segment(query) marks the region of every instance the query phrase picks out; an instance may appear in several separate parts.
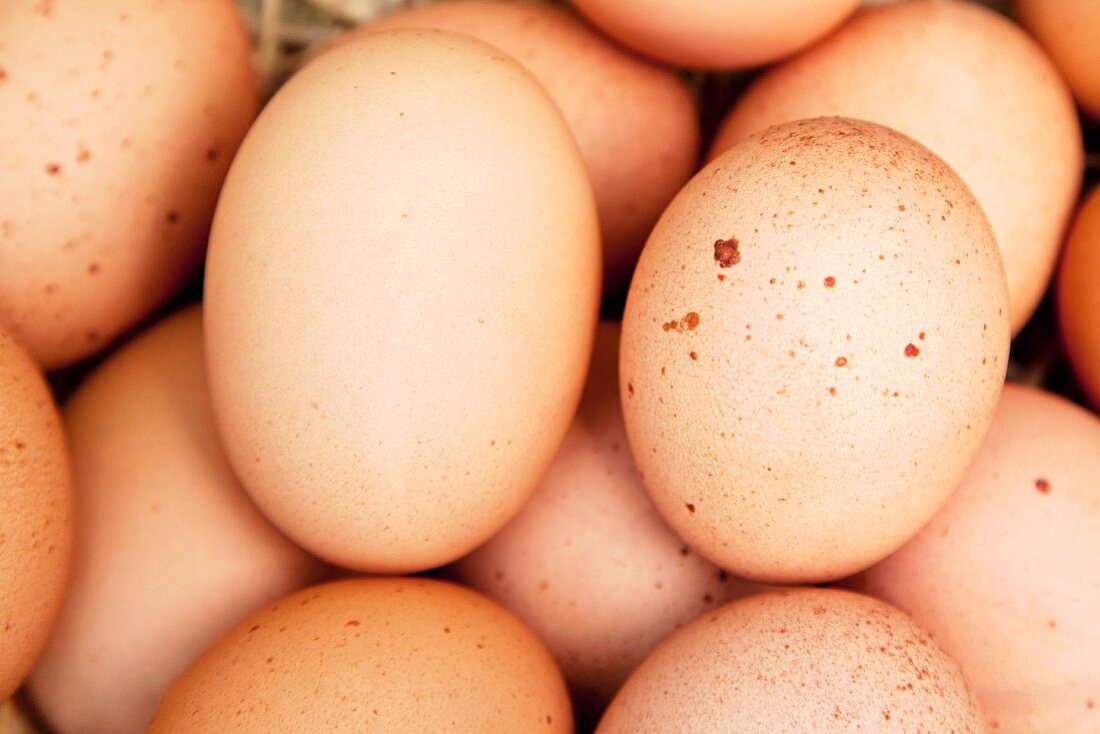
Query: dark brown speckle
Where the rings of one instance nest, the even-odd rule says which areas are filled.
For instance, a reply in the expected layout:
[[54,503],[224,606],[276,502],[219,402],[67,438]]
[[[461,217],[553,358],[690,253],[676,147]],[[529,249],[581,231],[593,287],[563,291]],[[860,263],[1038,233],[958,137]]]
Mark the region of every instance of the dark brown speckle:
[[909,343],[905,348],[904,353],[906,357],[913,358],[919,356],[920,352],[919,348],[914,345],[913,343]]
[[1035,486],[1037,491],[1041,494],[1046,495],[1050,494],[1051,486],[1049,480],[1044,478],[1040,478],[1035,480]]
[[739,251],[739,241],[735,236],[725,240],[719,238],[714,244],[714,258],[721,268],[727,268],[737,264],[741,261],[741,255]]
[[694,514],[696,511],[695,505],[691,503],[685,503],[685,507],[690,514]]

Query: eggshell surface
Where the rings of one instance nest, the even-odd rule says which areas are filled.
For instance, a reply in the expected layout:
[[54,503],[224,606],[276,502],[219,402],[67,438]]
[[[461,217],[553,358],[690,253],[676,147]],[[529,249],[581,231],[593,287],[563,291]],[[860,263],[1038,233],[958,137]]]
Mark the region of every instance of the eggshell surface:
[[1100,120],[1100,4],[1092,0],[1016,0],[1014,4],[1021,23],[1041,44],[1057,65],[1083,109],[1094,119]]
[[247,612],[319,579],[325,569],[276,531],[256,509],[232,473],[217,441],[205,386],[200,308],[191,307],[164,320],[124,347],[93,373],[66,404],[63,416],[71,444],[76,482],[76,547],[73,577],[58,621],[28,683],[38,710],[58,733],[95,731],[144,732],[165,689],[201,651]]
[[597,26],[620,42],[642,53],[675,65],[718,69],[748,67],[770,62],[794,52],[825,35],[843,21],[858,6],[858,0],[777,0],[766,4],[749,0],[674,0],[573,0],[574,5]]
[[61,422],[49,388],[28,354],[0,328],[0,702],[10,696],[21,684],[42,648],[59,611],[71,561],[73,528],[72,476]]
[[664,207],[695,170],[699,144],[699,126],[694,100],[684,84],[671,72],[627,53],[603,38],[567,9],[538,3],[491,0],[444,0],[390,14],[344,36],[351,39],[379,29],[422,27],[464,33],[494,45],[515,58],[536,76],[562,110],[583,154],[596,197],[603,246],[605,294],[616,294],[626,287],[641,247]]
[[533,491],[564,436],[582,389],[597,319],[600,270],[598,230],[592,194],[579,152],[558,109],[530,74],[498,50],[465,36],[428,30],[384,31],[325,52],[292,78],[268,105],[241,148],[219,202],[207,266],[205,306],[207,356],[215,413],[230,461],[253,498],[274,523],[309,550],[341,566],[386,573],[417,571],[451,562],[485,541],[511,518]]
[[943,161],[911,139],[878,125],[837,117],[781,124],[742,142],[701,171],[669,206],[646,246],[628,296],[623,327],[620,382],[630,446],[658,510],[690,547],[735,575],[773,583],[816,582],[843,577],[879,561],[910,538],[948,497],[981,443],[1003,383],[1009,342],[1007,296],[1001,260],[988,222],[966,187]]
[[1068,238],[1059,274],[1058,289],[1058,313],[1062,339],[1068,356],[1078,381],[1094,408],[1100,409],[1100,290],[1097,286],[1100,281],[1100,187],[1096,187],[1090,193],[1076,217]]
[[219,189],[236,148],[256,114],[257,94],[248,38],[232,0],[105,0],[66,2],[51,0],[5,0],[0,12],[0,172],[0,321],[47,370],[65,365],[97,352],[171,296],[199,266]]
[[1011,21],[976,4],[951,0],[925,0],[863,10],[835,34],[804,53],[766,72],[753,83],[726,119],[712,147],[712,159],[738,141],[771,125],[802,118],[837,115],[868,120],[892,127],[926,145],[959,173],[988,215],[1003,256],[1008,279],[1013,334],[1023,328],[1047,289],[1080,184],[1083,157],[1080,127],[1071,95],[1056,68],[1039,46]]
[[615,691],[658,641],[685,622],[731,599],[768,588],[729,576],[695,554],[664,523],[649,500],[629,452],[618,395],[619,324],[601,322],[588,382],[576,417],[548,473],[523,511],[489,542],[448,569],[456,578],[502,603],[535,631],[555,656],[573,690],[580,717],[597,719]]
[[1100,418],[1061,398],[1032,388],[1008,384],[987,439],[961,485],[931,522],[902,549],[852,581],[855,585],[910,612],[918,623],[930,630],[961,667],[988,716],[991,729],[1000,732],[1051,732],[1083,734],[1100,730],[1100,586]]
[[515,734],[572,732],[572,717],[565,686],[552,659],[531,632],[497,604],[463,587],[426,579],[349,579],[303,590],[249,616],[200,657],[168,691],[149,730],[150,734],[297,731],[457,732]]
[[629,679],[603,718],[596,734],[679,732],[683,734],[801,732],[985,732],[982,720],[958,668],[929,635],[899,611],[877,600],[840,590],[800,589],[751,596],[706,614],[663,642]]

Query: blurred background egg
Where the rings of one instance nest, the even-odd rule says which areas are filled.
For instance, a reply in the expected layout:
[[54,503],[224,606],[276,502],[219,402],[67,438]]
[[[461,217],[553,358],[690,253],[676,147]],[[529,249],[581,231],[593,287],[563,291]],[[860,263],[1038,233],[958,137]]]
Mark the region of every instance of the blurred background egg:
[[551,657],[534,635],[502,607],[477,593],[449,583],[413,578],[343,580],[303,590],[250,615],[206,651],[169,689],[149,730],[150,734],[177,732],[189,734],[268,734],[275,731],[465,732],[471,734],[567,734],[574,728],[566,687]]
[[571,0],[580,12],[614,39],[639,52],[668,63],[682,66],[715,69],[729,69],[753,66],[774,61],[812,43],[828,33],[856,8],[859,0],[775,0],[765,3],[746,0]]
[[199,266],[218,191],[236,149],[256,113],[257,93],[248,39],[232,0],[97,0],[93,2],[63,2],[59,0],[5,0],[0,15],[0,111],[0,243],[0,321],[46,369],[61,367],[98,351],[170,297]]
[[0,702],[8,698],[21,684],[42,648],[59,611],[71,562],[73,527],[72,478],[62,425],[49,388],[28,354],[0,328]]
[[1058,290],[1058,311],[1062,339],[1079,384],[1094,407],[1100,410],[1100,186],[1096,186],[1089,194],[1077,215],[1069,235],[1059,273]]
[[900,550],[850,583],[911,613],[958,662],[987,713],[992,731],[1085,734],[1100,730],[1100,568],[1100,418],[1059,397],[1032,388],[1008,384],[987,439],[961,485],[930,523]]
[[739,576],[772,583],[818,582],[848,575],[885,557],[915,534],[949,495],[982,442],[1003,383],[1009,343],[1007,294],[1000,255],[985,215],[958,176],[929,150],[885,126],[840,118],[822,118],[778,125],[744,140],[704,168],[667,208],[642,254],[626,303],[620,373],[626,425],[635,458],[659,512],[688,545],[713,562]]
[[595,32],[568,9],[540,3],[509,0],[444,0],[387,15],[342,37],[340,41],[382,29],[424,27],[467,34],[496,46],[518,60],[542,83],[564,114],[582,152],[595,193],[603,246],[604,296],[618,295],[627,285],[641,247],[664,207],[694,171],[699,147],[699,125],[693,96],[673,72],[629,54]]
[[1015,0],[1015,8],[1021,23],[1040,43],[1058,66],[1082,108],[1096,120],[1100,120],[1100,3],[1095,0]]
[[451,575],[502,603],[538,634],[556,658],[572,688],[580,719],[594,723],[619,686],[659,640],[684,623],[728,600],[768,588],[729,576],[695,554],[663,522],[649,500],[629,452],[618,395],[619,324],[604,321],[599,326],[590,374],[576,418],[543,481],[521,513],[488,543],[447,569]]
[[751,596],[707,614],[670,636],[632,675],[609,708],[596,733],[601,734],[711,734],[718,732],[769,734],[776,732],[947,732],[978,734],[985,731],[980,714],[957,666],[925,631],[901,612],[872,598],[838,590],[798,589]]
[[165,689],[203,649],[247,613],[283,595],[319,580],[325,568],[279,534],[257,511],[233,475],[218,444],[206,392],[200,309],[196,306],[173,315],[133,340],[95,371],[65,405],[64,418],[72,452],[76,489],[76,546],[73,576],[61,614],[27,685],[37,709],[58,734],[82,732],[143,733]]
[[1001,249],[1008,278],[1013,335],[1021,330],[1046,291],[1080,184],[1083,158],[1080,127],[1071,95],[1055,66],[1032,39],[1011,21],[981,6],[956,0],[922,0],[863,10],[831,37],[798,56],[766,72],[753,83],[726,119],[710,151],[712,159],[741,139],[774,124],[805,117],[840,115],[878,122],[903,132],[930,148],[954,168],[971,189],[988,216]]
[[466,36],[430,30],[397,30],[375,33],[330,50],[306,65],[269,103],[240,149],[219,202],[206,270],[205,313],[208,366],[215,414],[228,456],[247,490],[276,525],[309,550],[341,566],[386,573],[419,571],[457,560],[497,532],[531,495],[564,436],[580,396],[598,316],[600,267],[599,237],[593,196],[579,151],[558,108],[529,72],[495,48]]

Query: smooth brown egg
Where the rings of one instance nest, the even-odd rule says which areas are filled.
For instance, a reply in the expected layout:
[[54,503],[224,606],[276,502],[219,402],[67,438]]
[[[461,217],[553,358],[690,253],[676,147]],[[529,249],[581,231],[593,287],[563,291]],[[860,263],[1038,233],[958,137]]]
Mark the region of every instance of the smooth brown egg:
[[63,409],[76,482],[76,540],[73,576],[62,611],[27,685],[37,708],[58,734],[98,731],[124,734],[144,731],[164,691],[198,654],[244,615],[262,605],[320,579],[325,568],[278,533],[254,507],[230,469],[217,440],[206,391],[200,309],[196,305],[165,319],[114,354],[83,383]]
[[270,102],[239,151],[219,203],[208,258],[205,303],[208,366],[216,418],[231,462],[249,493],[275,524],[317,555],[350,568],[389,573],[417,571],[451,562],[479,546],[508,521],[531,495],[565,434],[582,390],[597,320],[600,263],[595,204],[581,157],[559,109],[529,73],[499,50],[466,36],[427,30],[383,31],[329,50],[301,69]]
[[985,732],[983,722],[958,667],[923,629],[895,608],[865,596],[837,590],[798,589],[751,596],[704,615],[663,642],[632,675],[609,708],[596,734],[677,732],[681,734],[803,732]]
[[0,321],[47,370],[65,365],[97,352],[172,295],[198,267],[220,186],[236,149],[257,112],[257,92],[247,35],[233,0],[161,0],[97,0],[93,2],[63,2],[52,0],[4,0],[0,37],[0,159]]
[[911,139],[878,124],[837,118],[823,118],[778,125],[735,146],[700,172],[669,206],[643,251],[626,304],[620,372],[626,426],[635,458],[658,510],[690,547],[735,575],[772,583],[819,582],[855,573],[895,551],[928,520],[960,480],[988,428],[1003,381],[1009,344],[1007,294],[1000,256],[987,220],[965,185],[943,161]]
[[352,39],[380,29],[422,27],[467,34],[496,46],[512,56],[534,74],[562,110],[582,152],[595,193],[603,245],[605,294],[617,294],[626,287],[642,245],[666,205],[695,170],[699,144],[698,120],[694,100],[683,83],[672,72],[633,56],[601,37],[566,8],[511,0],[444,0],[390,14],[338,39]]
[[769,71],[754,82],[725,121],[711,150],[712,159],[740,140],[771,125],[801,118],[834,115],[870,120],[903,132],[930,148],[956,170],[971,189],[988,216],[1003,255],[1008,280],[1013,335],[1025,325],[1047,289],[1080,184],[1083,154],[1080,128],[1071,96],[1053,63],[1020,28],[998,14],[974,4],[952,0],[922,0],[866,10],[820,44]]
[[1021,23],[1040,43],[1058,66],[1082,108],[1095,119],[1100,120],[1100,4],[1093,0],[1015,0],[1015,7]]
[[303,590],[250,615],[202,655],[168,690],[148,733],[220,734],[230,731],[241,734],[289,731],[467,732],[471,734],[572,733],[573,721],[564,682],[552,659],[533,634],[503,608],[479,594],[459,586],[421,578],[345,579]]
[[0,329],[0,702],[9,697],[21,684],[42,648],[59,611],[71,562],[73,527],[73,496],[71,471],[60,419],[49,388],[28,354]]
[[765,3],[747,0],[571,0],[580,12],[614,39],[641,53],[675,65],[716,69],[729,69],[753,66],[773,61],[790,54],[824,36],[842,22],[858,5],[858,0],[775,0]]
[[998,732],[1057,732],[1061,734],[1086,734],[1100,730],[1100,508],[1100,418],[1061,398],[1032,388],[1008,384],[987,439],[961,485],[934,519],[906,547],[852,581],[855,585],[910,612],[918,623],[930,630],[961,667],[988,716],[991,728]]
[[553,653],[573,691],[580,718],[596,719],[623,681],[659,640],[689,620],[731,599],[768,588],[732,577],[695,554],[664,523],[648,498],[629,451],[618,395],[619,324],[605,321],[599,327],[588,381],[577,415],[545,478],[521,513],[489,542],[448,569],[454,576],[502,603],[535,631]]
[[1100,286],[1100,185],[1093,188],[1076,217],[1068,238],[1059,273],[1057,297],[1058,314],[1062,340],[1079,384],[1094,407],[1100,410]]

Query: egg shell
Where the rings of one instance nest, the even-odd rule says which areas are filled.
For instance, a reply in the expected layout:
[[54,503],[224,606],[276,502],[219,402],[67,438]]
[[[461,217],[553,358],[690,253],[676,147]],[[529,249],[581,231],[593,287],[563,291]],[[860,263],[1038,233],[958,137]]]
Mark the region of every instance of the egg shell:
[[46,369],[54,369],[95,353],[171,296],[198,267],[219,189],[235,150],[256,113],[257,94],[248,38],[232,0],[97,0],[93,2],[56,2],[52,0],[5,0],[0,20],[0,133],[0,156],[0,321]]
[[0,702],[9,697],[21,684],[42,648],[60,608],[71,561],[73,530],[73,500],[72,477],[61,423],[51,392],[29,355],[0,328]]
[[693,97],[673,72],[642,60],[604,39],[566,8],[537,3],[506,0],[445,0],[392,13],[342,37],[355,38],[380,29],[422,27],[467,34],[496,46],[523,64],[544,86],[564,114],[582,152],[595,193],[603,246],[605,295],[619,294],[627,286],[637,257],[649,233],[665,206],[694,172],[699,151],[699,124]]
[[611,704],[596,734],[679,732],[683,734],[800,732],[985,732],[981,716],[957,666],[925,631],[894,607],[861,595],[831,589],[796,589],[757,595],[737,601],[703,616],[665,640],[633,674]]
[[1057,297],[1058,314],[1062,340],[1078,381],[1094,408],[1100,409],[1100,289],[1096,288],[1100,280],[1100,186],[1096,186],[1089,194],[1077,215],[1068,237],[1059,273]]
[[954,168],[973,191],[990,220],[1002,252],[1009,284],[1013,335],[1023,328],[1047,289],[1080,184],[1083,162],[1081,131],[1069,89],[1041,48],[1010,20],[976,4],[951,0],[924,0],[864,10],[827,40],[765,73],[753,83],[728,116],[711,148],[711,160],[741,139],[777,123],[816,116],[837,115],[874,121],[903,132],[930,148]]
[[619,323],[601,322],[588,380],[576,417],[544,480],[519,515],[489,542],[448,569],[456,578],[502,603],[535,631],[555,656],[573,690],[579,717],[596,719],[626,677],[663,637],[691,619],[733,598],[769,588],[732,577],[696,555],[666,525],[650,502],[630,454],[618,396]]
[[986,712],[993,731],[1085,734],[1100,730],[1100,550],[1100,418],[1055,395],[1011,383],[1006,388],[989,435],[961,485],[930,523],[900,550],[850,583],[910,612],[918,623],[930,630],[961,667]]
[[287,83],[264,110],[234,163],[217,210],[207,267],[205,306],[208,364],[215,412],[230,460],[251,495],[272,521],[305,547],[342,566],[385,573],[417,571],[454,561],[486,540],[512,517],[533,491],[566,432],[580,395],[598,316],[600,261],[595,207],[581,157],[557,107],[529,73],[497,49],[465,36],[428,30],[397,30],[375,33],[320,55]]
[[466,732],[473,734],[572,733],[573,720],[565,685],[551,657],[531,632],[499,605],[464,587],[421,578],[360,579],[339,581],[303,590],[250,615],[208,650],[167,691],[148,734],[297,731]]
[[626,303],[620,371],[626,426],[635,459],[658,509],[676,532],[703,556],[739,576],[772,583],[818,582],[848,575],[885,557],[915,534],[949,495],[982,441],[1003,383],[1009,343],[1007,297],[1002,265],[989,224],[967,188],[947,165],[918,143],[883,126],[841,118],[825,118],[778,125],[739,144],[701,171],[669,206],[643,251]]
[[76,546],[73,575],[60,616],[27,684],[37,708],[58,734],[97,731],[121,734],[144,732],[164,691],[198,654],[249,611],[319,580],[326,569],[276,531],[253,505],[232,472],[219,445],[210,411],[205,379],[200,308],[196,305],[167,318],[116,352],[86,380],[64,407],[64,421],[71,445],[76,486]]
[[774,61],[792,53],[824,36],[842,22],[859,5],[859,0],[776,0],[766,3],[749,0],[606,0],[572,0],[578,10],[611,37],[641,53],[671,64],[698,68],[727,69],[754,66]]
[[1100,120],[1100,4],[1092,0],[1015,0],[1014,5],[1021,24],[1036,38],[1057,65],[1084,111],[1096,120]]

